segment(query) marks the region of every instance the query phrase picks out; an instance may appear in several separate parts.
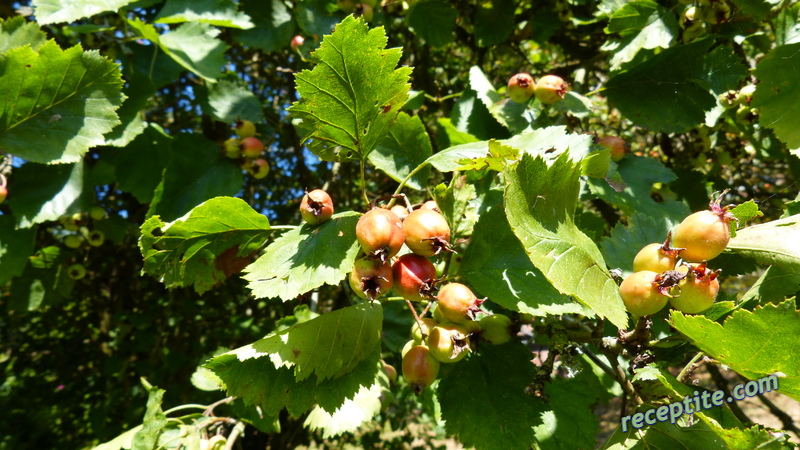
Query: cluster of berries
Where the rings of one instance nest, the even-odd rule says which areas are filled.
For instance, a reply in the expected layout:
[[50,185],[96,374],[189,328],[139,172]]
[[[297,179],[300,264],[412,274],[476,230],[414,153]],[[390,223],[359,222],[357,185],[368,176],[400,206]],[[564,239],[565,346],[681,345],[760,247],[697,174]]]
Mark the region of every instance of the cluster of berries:
[[[412,339],[403,351],[403,375],[418,395],[437,378],[440,363],[458,362],[468,353],[478,338],[494,344],[503,344],[511,339],[511,319],[501,314],[487,315],[478,321],[478,313],[484,313],[479,307],[486,300],[480,299],[466,286],[460,283],[446,283],[439,290],[436,268],[429,258],[451,250],[451,232],[446,220],[440,213],[434,201],[428,201],[416,210],[400,206],[387,209],[376,207],[364,214],[356,224],[356,236],[364,255],[357,259],[349,276],[349,284],[358,297],[373,301],[386,294],[393,288],[398,295],[409,302],[436,301],[437,305],[433,313],[433,319],[415,316],[416,322],[412,330]],[[333,213],[333,204],[329,195],[320,189],[306,193],[301,203],[300,213],[308,224],[319,224],[329,219]],[[397,257],[404,243],[412,252]]]
[[719,289],[718,271],[708,269],[707,262],[720,254],[726,247],[730,239],[730,223],[737,219],[725,208],[721,208],[718,199],[711,202],[709,210],[697,212],[686,217],[667,238],[664,243],[653,243],[642,248],[636,256],[633,263],[634,273],[623,280],[619,288],[620,294],[627,309],[633,316],[638,317],[655,314],[669,302],[673,308],[685,313],[694,314],[700,313],[711,307],[715,302]]
[[246,120],[239,120],[234,124],[233,128],[238,138],[230,138],[224,142],[223,149],[226,157],[233,159],[239,160],[241,167],[257,179],[264,179],[270,171],[270,167],[267,161],[261,157],[265,148],[263,142],[256,137],[256,128],[254,123]]
[[695,0],[681,0],[681,3],[689,5],[683,12],[679,21],[680,26],[683,30],[682,37],[684,43],[689,43],[706,34],[706,29],[707,25],[715,26],[727,22],[731,16],[731,7],[727,4],[725,0],[700,0],[698,4],[694,6]]
[[[89,230],[86,225],[87,221],[80,212],[71,216],[61,218],[60,222],[62,226],[67,232],[63,238],[63,242],[66,247],[72,249],[78,249],[86,243],[92,247],[100,247],[105,241],[105,236],[103,232],[99,230]],[[75,263],[67,267],[67,273],[70,278],[77,280],[84,278],[86,274],[86,269],[81,263]],[[91,219],[95,221],[103,220],[107,217],[107,213],[105,209],[99,206],[95,206],[90,209],[88,214]]]
[[562,100],[565,96],[568,89],[568,84],[561,78],[555,75],[546,75],[541,77],[536,83],[530,74],[526,73],[519,73],[509,78],[507,89],[507,93],[510,99],[517,103],[527,103],[534,95],[541,103],[549,105],[556,103]]

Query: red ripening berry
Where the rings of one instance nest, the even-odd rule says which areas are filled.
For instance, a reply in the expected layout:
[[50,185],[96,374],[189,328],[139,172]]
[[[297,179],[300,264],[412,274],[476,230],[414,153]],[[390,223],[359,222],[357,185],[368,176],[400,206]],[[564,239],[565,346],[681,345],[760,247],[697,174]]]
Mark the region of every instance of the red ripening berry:
[[438,295],[438,305],[436,311],[440,313],[445,320],[455,323],[463,323],[471,320],[475,320],[477,313],[482,311],[479,306],[486,300],[477,298],[473,292],[466,286],[460,283],[450,283],[443,286]]
[[562,100],[565,96],[567,91],[568,85],[562,78],[554,75],[546,75],[538,80],[534,88],[534,93],[536,97],[541,103],[548,104],[553,104]]
[[673,245],[684,249],[681,253],[681,257],[687,262],[698,262],[710,260],[719,255],[727,246],[730,240],[730,223],[735,220],[733,214],[720,207],[719,200],[711,201],[709,210],[699,211],[688,216],[678,225],[673,234]]
[[628,312],[635,317],[645,316],[654,314],[661,310],[667,303],[669,297],[664,293],[662,293],[657,280],[658,273],[650,271],[642,271],[634,273],[623,280],[619,287],[619,291]]
[[359,220],[356,226],[356,237],[365,253],[370,257],[385,262],[391,257],[397,254],[401,248],[405,240],[405,233],[403,229],[402,221],[392,212],[388,210],[380,208],[374,208],[363,215]]
[[334,212],[334,206],[330,196],[325,190],[317,189],[305,194],[300,205],[300,212],[303,220],[310,224],[315,225],[322,223],[330,219]]
[[433,256],[438,254],[443,250],[451,250],[450,241],[450,229],[445,218],[440,214],[433,210],[425,208],[421,208],[410,213],[403,222],[403,228],[405,232],[405,242],[409,249],[416,254],[424,256]]
[[355,260],[353,269],[350,274],[349,279],[350,285],[354,292],[361,298],[373,301],[385,294],[392,288],[393,282],[392,270],[390,266],[381,262],[365,258]]
[[421,345],[417,345],[412,347],[404,356],[402,362],[402,370],[404,379],[410,384],[415,394],[419,395],[434,382],[438,374],[440,366],[440,362],[434,358],[429,349]]
[[436,277],[436,270],[433,264],[426,257],[414,254],[406,254],[397,259],[392,266],[395,289],[400,296],[411,301],[419,301],[432,298],[436,291],[433,285]]
[[534,89],[535,83],[533,77],[527,73],[519,73],[514,75],[509,79],[507,87],[507,92],[511,100],[517,103],[526,103],[534,94]]

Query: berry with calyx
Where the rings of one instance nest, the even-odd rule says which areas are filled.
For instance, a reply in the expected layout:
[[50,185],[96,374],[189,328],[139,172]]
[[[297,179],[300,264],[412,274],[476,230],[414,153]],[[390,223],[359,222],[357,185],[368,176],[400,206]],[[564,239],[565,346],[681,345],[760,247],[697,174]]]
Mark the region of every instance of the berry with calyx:
[[623,280],[619,287],[619,291],[628,312],[637,317],[645,316],[654,314],[661,310],[667,303],[669,296],[663,292],[657,280],[658,273],[651,271],[641,271],[634,273]]
[[416,342],[413,340],[409,340],[404,346],[401,351],[401,357],[405,357],[409,350],[414,347],[414,346],[419,345],[427,347],[427,345],[423,342]]
[[486,299],[478,299],[472,291],[466,286],[460,283],[450,283],[443,286],[439,292],[437,310],[446,321],[457,323],[462,323],[471,320],[475,320],[477,313],[482,311],[480,307]]
[[727,246],[730,240],[730,223],[735,220],[733,214],[721,207],[720,208],[719,199],[710,201],[709,210],[699,211],[688,216],[678,225],[673,234],[673,246],[684,249],[681,253],[681,258],[689,262],[698,262],[710,260],[719,255]]
[[67,273],[70,278],[74,280],[79,280],[85,277],[86,273],[86,269],[82,264],[76,263],[77,264],[70,265],[67,269]]
[[392,288],[393,280],[391,266],[371,259],[363,258],[355,261],[353,269],[350,274],[349,278],[350,286],[358,297],[373,301],[385,294]]
[[246,158],[256,158],[262,154],[264,150],[264,146],[262,142],[258,139],[254,137],[246,137],[241,140],[240,147],[242,156]]
[[238,159],[241,155],[241,141],[236,138],[230,138],[225,141],[223,146],[224,150],[225,156],[231,159]]
[[470,332],[459,324],[451,323],[444,323],[431,328],[427,341],[430,352],[434,358],[443,363],[453,363],[459,361],[465,357],[469,350],[470,341],[468,336]]
[[4,202],[7,197],[8,193],[8,191],[6,187],[2,185],[0,185],[0,204]]
[[428,200],[422,204],[420,208],[428,209],[438,212],[436,213],[441,213],[441,212],[437,204],[434,200]]
[[95,206],[90,209],[89,213],[90,217],[94,220],[102,220],[106,218],[107,217],[107,213],[105,209],[99,206]]
[[630,151],[630,144],[622,138],[614,136],[607,136],[596,141],[596,145],[610,150],[611,161],[618,162],[626,156]]
[[371,22],[373,18],[374,14],[373,7],[368,4],[364,3],[358,3],[355,7],[353,13],[357,17],[363,17],[365,22]]
[[66,247],[74,249],[80,247],[83,242],[83,237],[79,235],[67,235],[64,239],[64,243]]
[[479,324],[482,331],[481,338],[495,345],[500,345],[510,341],[512,338],[512,323],[509,317],[502,314],[494,314],[480,319]]
[[651,243],[642,248],[637,254],[633,262],[633,271],[636,272],[647,270],[659,273],[674,269],[682,249],[670,247],[671,236],[671,232],[664,243]]
[[256,128],[254,123],[250,121],[246,120],[239,120],[235,123],[234,130],[238,137],[242,139],[254,137],[256,134]]
[[749,105],[756,90],[756,86],[752,84],[743,87],[739,90],[736,96],[736,100],[740,105],[747,106]]
[[548,105],[556,103],[562,100],[565,96],[567,91],[568,85],[562,78],[554,75],[545,75],[536,82],[534,89],[534,94],[540,102]]
[[434,319],[428,318],[421,318],[420,323],[422,327],[421,331],[419,325],[415,322],[411,329],[411,337],[414,343],[417,344],[422,343],[426,339],[430,332],[432,328],[439,324]]
[[87,242],[92,246],[97,247],[103,244],[105,239],[104,233],[98,230],[92,230],[87,237]]
[[534,89],[535,83],[533,77],[527,73],[518,73],[510,78],[508,82],[507,92],[510,99],[517,103],[526,103],[534,94]]
[[682,39],[685,44],[690,43],[702,36],[706,34],[705,24],[701,22],[697,22],[701,25],[690,28],[684,29],[682,33]]
[[701,9],[695,6],[691,6],[684,11],[681,16],[679,24],[682,29],[695,29],[703,26],[703,19]]
[[411,301],[419,301],[432,298],[436,292],[434,285],[434,281],[436,277],[436,270],[433,264],[426,257],[414,254],[406,254],[397,259],[392,266],[395,289],[400,296]]
[[697,314],[702,312],[713,306],[719,291],[718,271],[712,271],[707,268],[705,263],[689,266],[680,266],[677,271],[686,275],[678,284],[678,295],[669,298],[670,304],[676,309],[684,313],[691,314]]
[[334,212],[334,206],[331,198],[327,192],[321,189],[317,189],[305,194],[301,202],[300,211],[302,217],[304,221],[310,224],[315,225],[322,223],[330,219]]
[[391,211],[380,208],[374,208],[363,215],[359,220],[356,226],[356,237],[365,253],[371,258],[386,262],[391,257],[397,254],[401,248],[406,238],[402,221]]
[[301,35],[296,35],[291,41],[291,48],[295,51],[304,44],[304,39]]
[[737,98],[738,96],[738,92],[734,90],[729,90],[717,96],[721,105],[726,109],[730,109],[737,106],[738,102]]
[[440,362],[434,358],[430,351],[423,346],[418,345],[411,348],[403,357],[402,364],[403,377],[411,386],[415,394],[419,395],[434,382],[438,374],[440,366]]
[[409,212],[407,208],[403,206],[399,205],[395,205],[389,210],[392,212],[402,221],[403,220],[409,215]]
[[712,25],[718,25],[726,22],[730,19],[731,11],[731,7],[723,0],[721,1],[715,1],[704,11],[704,21]]
[[421,208],[410,213],[403,222],[403,227],[405,234],[405,243],[414,254],[425,256],[434,256],[439,254],[443,250],[451,250],[450,241],[450,229],[445,218],[437,212],[426,208]]
[[266,177],[270,171],[270,167],[267,161],[262,158],[259,158],[252,161],[252,163],[248,169],[248,172],[252,174],[255,179],[262,179]]

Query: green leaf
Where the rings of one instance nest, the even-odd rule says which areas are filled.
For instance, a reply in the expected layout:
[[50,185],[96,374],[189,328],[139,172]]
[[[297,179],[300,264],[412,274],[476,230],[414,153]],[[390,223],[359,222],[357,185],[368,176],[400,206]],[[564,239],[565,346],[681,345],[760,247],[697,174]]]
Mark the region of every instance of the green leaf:
[[762,126],[773,129],[776,136],[790,148],[800,148],[800,81],[795,75],[800,69],[800,64],[794,56],[800,51],[800,43],[795,43],[778,47],[769,52],[758,64],[755,71],[755,76],[760,80],[750,105],[759,109],[759,122]]
[[[595,447],[595,437],[598,431],[598,421],[593,411],[592,406],[598,397],[598,392],[594,390],[595,386],[590,385],[582,379],[575,378],[569,379],[557,378],[545,385],[545,392],[549,398],[548,406],[552,409],[542,413],[542,423],[534,427],[537,442],[542,450],[569,450],[579,448],[591,449]],[[565,427],[563,423],[571,423],[571,427]]]
[[185,214],[197,205],[215,197],[224,196],[232,196],[238,193],[242,186],[243,176],[240,167],[220,154],[218,145],[199,134],[180,133],[175,136],[172,142],[173,148],[170,161],[164,172],[163,179],[157,190],[147,215],[159,214],[164,221],[172,221]]
[[618,108],[623,115],[637,125],[657,131],[680,133],[688,130],[705,121],[705,111],[712,109],[717,104],[716,100],[699,81],[706,77],[706,68],[705,55],[712,43],[713,39],[702,39],[689,44],[672,47],[645,61],[615,76],[608,81],[603,91],[613,105]]
[[10,50],[0,57],[0,101],[5,106],[0,114],[0,146],[6,151],[29,161],[45,163],[62,163],[77,162],[89,148],[104,143],[103,135],[120,123],[116,113],[124,98],[121,92],[123,82],[120,77],[119,67],[94,51],[83,52],[79,45],[63,51],[52,39],[42,46],[37,53],[27,46]]
[[515,9],[515,0],[501,0],[497,1],[478,3],[474,19],[475,27],[474,35],[479,46],[484,47],[491,47],[500,44],[506,40],[506,39],[514,29]]
[[[479,67],[474,66],[470,68],[470,88],[476,92],[478,97],[497,121],[510,130],[513,134],[517,134],[529,127],[530,123],[533,119],[527,108],[527,104],[516,103],[506,96],[501,96],[495,89],[490,81]],[[528,119],[524,118],[527,114]]]
[[132,75],[127,77],[127,86],[123,89],[123,93],[127,98],[118,111],[119,118],[122,123],[114,128],[105,136],[106,140],[105,145],[119,147],[125,147],[146,129],[148,124],[144,121],[142,111],[147,108],[148,103],[153,95],[156,93],[156,88],[150,77],[145,76],[138,72],[134,72]]
[[464,164],[458,170],[462,171],[471,170],[492,170],[501,172],[505,169],[506,165],[511,163],[519,159],[520,151],[512,147],[501,144],[498,141],[492,140],[488,144],[489,152],[487,156],[479,158],[467,159],[460,160],[459,163]]
[[779,372],[783,374],[779,380],[779,392],[796,400],[800,400],[800,359],[787,357],[796,349],[796,338],[800,333],[800,312],[796,311],[795,300],[791,299],[777,305],[769,304],[757,307],[753,312],[740,309],[734,312],[721,324],[709,320],[701,316],[685,315],[677,311],[671,311],[671,324],[702,351],[749,379],[754,380]]
[[639,251],[645,246],[652,243],[664,243],[668,233],[678,222],[662,216],[658,217],[643,213],[635,212],[628,220],[626,225],[620,222],[612,229],[610,236],[602,239],[600,246],[604,257],[609,267],[622,269],[626,275],[633,272],[633,260]]
[[535,366],[530,362],[531,356],[530,350],[518,343],[510,343],[499,346],[482,346],[480,353],[469,356],[457,364],[440,380],[437,393],[447,434],[457,436],[462,444],[480,449],[529,449],[535,441],[533,427],[541,423],[540,414],[546,408],[539,399],[524,392],[535,376]]
[[160,48],[176,62],[186,69],[207,80],[214,80],[220,76],[222,67],[226,64],[225,54],[229,46],[217,38],[220,31],[205,23],[195,22],[187,22],[165,34],[159,35],[153,26],[137,19],[127,21],[130,27],[142,37],[158,44]]
[[207,201],[191,210],[186,216],[166,224],[157,216],[150,217],[142,226],[139,245],[144,259],[144,272],[156,277],[170,288],[192,286],[198,294],[202,294],[244,268],[269,236],[270,224],[266,217],[256,212],[240,198],[218,197]]
[[173,155],[173,138],[165,133],[161,127],[149,122],[143,132],[127,145],[119,150],[103,152],[100,160],[107,160],[114,168],[114,177],[120,189],[130,193],[143,204],[149,203],[153,198],[155,190],[162,181],[164,170],[168,165]]
[[480,141],[476,137],[466,132],[459,131],[452,123],[451,119],[447,118],[438,118],[437,121],[447,137],[447,139],[445,147],[451,147],[463,144]]
[[167,0],[164,6],[160,11],[155,22],[170,24],[195,21],[210,24],[216,26],[243,29],[249,29],[255,26],[248,16],[237,11],[236,5],[229,0]]
[[585,308],[559,292],[532,263],[520,241],[514,234],[501,208],[495,207],[482,214],[472,234],[472,238],[463,259],[458,273],[468,280],[471,286],[482,295],[486,295],[494,302],[508,309],[537,315],[576,313],[586,314]]
[[296,4],[296,9],[295,16],[300,27],[305,34],[309,36],[324,36],[331,33],[342,19],[342,12],[332,14],[332,10],[337,10],[336,5],[331,2],[324,0],[298,0]]
[[738,55],[734,54],[730,48],[726,46],[720,46],[715,48],[705,56],[705,67],[703,79],[709,86],[712,91],[717,95],[723,94],[729,90],[738,90],[742,82],[748,75],[747,68],[741,63],[741,59]]
[[[315,402],[328,412],[334,412],[348,398],[352,398],[362,386],[371,386],[376,378],[380,356],[379,337],[380,333],[381,309],[365,303],[329,313],[290,328],[277,334],[272,334],[258,342],[214,358],[204,365],[225,382],[228,394],[241,397],[246,403],[260,405],[269,416],[276,416],[285,406],[292,415],[298,416],[311,409]],[[325,355],[304,354],[314,350],[314,332],[324,333],[325,337],[340,344],[346,339],[354,348],[334,348],[329,341],[318,342],[319,350],[326,348],[332,353]],[[295,358],[289,345],[280,343],[280,337],[293,341],[300,339],[312,348],[304,347]],[[331,367],[350,368],[347,370],[339,369],[336,378],[323,379],[315,373],[306,373],[318,366],[323,373],[329,373]],[[372,335],[366,336],[367,329],[344,330],[338,320],[343,320],[352,325],[364,324]],[[259,342],[278,352],[274,354],[265,353]],[[271,360],[274,356],[278,364],[305,364],[292,367],[278,366]],[[333,338],[330,334],[337,330],[344,335]],[[301,370],[308,376],[301,379],[296,374]],[[362,353],[371,345],[372,350],[366,354]],[[283,360],[283,353],[288,360]]]
[[[423,124],[418,116],[410,116],[404,112],[400,112],[397,116],[397,120],[390,130],[388,135],[369,156],[370,162],[383,171],[393,179],[399,182],[406,178],[415,168],[426,161],[432,154],[432,148],[430,140]],[[423,190],[426,184],[429,174],[429,170],[426,166],[405,183],[412,189]]]
[[626,3],[623,7],[615,11],[609,19],[608,25],[604,31],[608,34],[612,34],[616,33],[624,36],[638,33],[652,21],[651,17],[658,8],[658,4],[650,0],[636,0]]
[[779,266],[770,266],[742,297],[740,301],[744,304],[751,301],[755,301],[759,303],[779,303],[790,297],[800,295],[800,269],[794,269],[790,271],[784,269]]
[[27,22],[23,16],[17,16],[7,19],[0,19],[0,53],[4,53],[11,49],[28,45],[32,50],[37,51],[47,40],[47,36],[39,27],[36,22]]
[[731,0],[734,5],[744,14],[754,16],[755,19],[762,20],[769,14],[771,8],[770,2],[764,0]]
[[289,301],[301,294],[326,284],[336,285],[352,270],[354,261],[360,249],[355,236],[355,226],[361,214],[353,212],[335,214],[332,219],[318,226],[303,225],[286,232],[267,247],[263,255],[244,270],[248,273],[245,277],[256,298],[280,298],[285,301]]
[[451,118],[452,123],[458,131],[470,134],[482,140],[486,140],[494,138],[505,138],[510,136],[508,130],[495,119],[474,91],[470,89],[463,92],[457,101],[451,113]]
[[381,409],[382,387],[377,383],[368,388],[363,385],[352,399],[346,399],[335,412],[330,413],[318,406],[313,408],[304,422],[304,426],[311,430],[322,430],[325,439],[337,436],[347,432],[354,432],[364,423],[372,419]]
[[794,4],[794,5],[784,8],[778,15],[774,21],[776,25],[775,40],[775,45],[779,47],[785,45],[800,42],[800,4]]
[[28,228],[38,223],[55,220],[61,217],[88,209],[82,199],[84,186],[84,164],[81,162],[76,164],[44,166],[36,163],[26,163],[14,171],[14,176],[10,185],[10,191],[15,193],[6,200],[13,210],[18,228]]
[[[240,6],[251,19],[255,26],[247,30],[233,30],[233,35],[238,41],[247,46],[259,48],[267,53],[277,51],[288,46],[295,32],[295,26],[291,12],[281,0],[258,1],[250,0],[246,2],[240,2]],[[298,10],[302,7],[298,6]]]
[[161,432],[167,424],[167,418],[162,410],[161,405],[165,391],[151,385],[142,377],[141,381],[148,393],[148,399],[142,427],[134,436],[132,444],[132,450],[151,450],[156,448]]
[[614,12],[605,33],[619,33],[623,39],[619,42],[608,45],[604,49],[613,51],[610,61],[612,70],[617,70],[625,63],[632,61],[640,54],[640,50],[664,49],[669,48],[679,34],[681,30],[673,12],[668,9],[649,0],[639,0],[626,3],[621,9]]
[[70,23],[82,18],[89,17],[106,12],[117,12],[122,8],[134,2],[134,0],[84,0],[80,1],[64,0],[33,0],[31,3],[35,10],[35,16],[38,23],[42,25],[65,22]]
[[637,212],[654,217],[663,217],[676,223],[680,221],[690,213],[688,207],[683,203],[673,200],[668,200],[661,202],[657,202],[650,196],[654,183],[661,183],[665,185],[676,180],[677,176],[659,161],[652,158],[629,155],[618,163],[617,169],[626,187],[621,192],[617,192],[607,181],[591,178],[587,180],[592,192],[604,200],[620,208],[626,215],[631,216]]
[[574,214],[578,198],[580,167],[569,160],[565,153],[549,167],[542,158],[525,155],[518,164],[506,170],[505,210],[510,224],[534,264],[561,293],[569,295],[590,308],[601,317],[607,318],[619,328],[626,328],[628,319],[617,286],[608,271],[600,251],[591,239],[580,231],[574,223]]
[[134,436],[142,429],[143,425],[139,425],[121,434],[112,440],[99,445],[93,448],[92,450],[114,450],[131,449]]
[[800,214],[789,217],[748,227],[738,230],[736,236],[731,239],[727,248],[747,257],[751,258],[762,264],[774,264],[790,271],[800,270]]
[[319,141],[316,152],[323,160],[364,159],[385,138],[400,109],[407,99],[408,81],[411,69],[407,67],[395,68],[401,55],[400,49],[386,49],[387,38],[382,28],[369,29],[361,18],[355,19],[349,15],[330,36],[326,36],[321,45],[312,55],[317,64],[313,70],[305,70],[296,75],[297,89],[302,98],[288,109],[294,115],[303,119],[303,140]]
[[260,100],[253,94],[247,86],[238,76],[226,76],[226,77],[208,85],[207,104],[203,104],[204,111],[219,121],[230,123],[240,119],[247,120],[257,123],[265,121]]
[[66,266],[60,264],[50,269],[34,269],[30,263],[24,269],[22,274],[13,280],[11,287],[11,293],[9,301],[9,309],[13,311],[33,311],[46,306],[51,306],[70,296],[75,283],[67,274]]
[[0,287],[10,280],[14,277],[21,275],[28,261],[28,257],[33,254],[36,232],[36,228],[22,229],[15,229],[14,216],[5,214],[0,216]]
[[408,26],[415,35],[423,40],[432,47],[440,47],[452,42],[454,38],[454,34],[458,12],[450,3],[438,0],[418,1],[411,9],[408,14],[407,19]]

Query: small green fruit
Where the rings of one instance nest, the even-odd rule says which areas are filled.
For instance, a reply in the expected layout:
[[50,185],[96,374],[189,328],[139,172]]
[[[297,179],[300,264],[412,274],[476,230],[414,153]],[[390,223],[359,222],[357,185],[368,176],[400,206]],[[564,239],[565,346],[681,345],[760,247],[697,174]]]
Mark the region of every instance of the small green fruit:
[[508,82],[507,91],[509,98],[516,103],[526,103],[534,94],[535,83],[533,77],[527,73],[518,73],[510,78]]
[[510,341],[512,339],[511,328],[512,323],[509,317],[502,314],[496,314],[484,317],[478,322],[482,330],[481,338],[495,345],[500,345]]
[[68,267],[67,270],[68,276],[74,280],[79,280],[85,277],[86,273],[85,267],[81,264],[76,263]]
[[97,230],[92,230],[89,234],[87,238],[88,243],[92,246],[96,247],[101,246],[104,242],[104,235],[101,231]]
[[565,96],[567,91],[568,85],[562,78],[554,75],[545,75],[536,82],[534,89],[534,93],[536,97],[540,102],[548,105],[556,103],[562,100]]
[[242,139],[256,136],[256,128],[254,123],[250,121],[246,120],[240,120],[235,123],[234,129],[235,133]]
[[67,235],[64,239],[64,243],[66,247],[74,249],[80,247],[83,242],[83,237],[79,235]]
[[225,156],[231,159],[237,159],[241,156],[240,153],[240,149],[241,141],[236,138],[228,138],[224,143],[224,148]]
[[106,218],[107,217],[107,213],[105,209],[99,206],[96,206],[91,208],[89,213],[90,217],[94,220],[101,220]]

